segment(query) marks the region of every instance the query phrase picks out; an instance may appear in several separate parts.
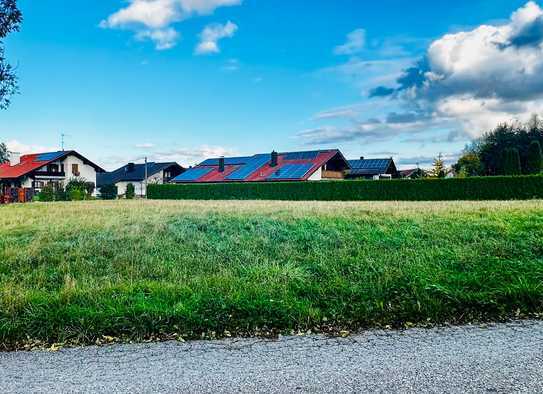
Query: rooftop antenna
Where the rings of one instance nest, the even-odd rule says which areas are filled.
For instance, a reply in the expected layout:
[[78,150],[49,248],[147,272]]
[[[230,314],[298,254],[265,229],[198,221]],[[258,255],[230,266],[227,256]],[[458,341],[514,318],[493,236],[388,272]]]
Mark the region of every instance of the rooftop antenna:
[[61,150],[64,151],[65,149],[65,137],[69,137],[70,135],[63,133],[61,133]]

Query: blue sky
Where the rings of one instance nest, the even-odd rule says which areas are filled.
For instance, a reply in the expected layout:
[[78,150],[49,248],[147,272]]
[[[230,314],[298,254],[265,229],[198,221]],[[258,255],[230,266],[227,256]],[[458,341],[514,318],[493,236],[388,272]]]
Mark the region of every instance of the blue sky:
[[[108,169],[147,155],[150,160],[176,160],[187,166],[208,156],[337,147],[350,157],[394,156],[403,166],[423,165],[440,152],[452,161],[466,143],[499,121],[524,118],[543,109],[543,79],[540,87],[541,30],[542,13],[537,3],[513,0],[402,1],[398,0],[363,1],[163,0],[56,0],[40,1],[20,0],[25,19],[22,30],[6,39],[6,53],[11,63],[17,65],[21,91],[7,111],[0,112],[0,136],[13,150],[30,151],[59,148],[61,132],[66,133],[66,147],[76,149]],[[422,76],[421,83],[397,81],[409,66]],[[530,43],[517,45],[515,40],[529,34]],[[487,37],[495,37],[499,43],[488,49]],[[430,65],[412,67],[425,56]],[[389,93],[368,97],[378,87]]]

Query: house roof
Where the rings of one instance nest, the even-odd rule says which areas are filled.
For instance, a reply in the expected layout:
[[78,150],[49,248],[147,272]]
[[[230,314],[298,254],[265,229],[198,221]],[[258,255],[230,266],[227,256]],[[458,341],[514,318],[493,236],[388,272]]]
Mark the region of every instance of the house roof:
[[58,160],[62,160],[68,156],[72,155],[77,157],[87,164],[93,167],[98,172],[105,172],[102,168],[93,163],[75,151],[58,151],[52,152],[22,155],[18,164],[12,165],[8,163],[0,165],[0,179],[16,179],[29,174],[48,164]]
[[369,176],[385,174],[393,163],[393,158],[387,158],[385,159],[370,159],[348,160],[352,170],[348,171],[350,175],[354,175]]
[[307,180],[312,174],[329,161],[335,158],[344,161],[345,168],[349,168],[349,164],[338,149],[331,150],[321,150],[301,152],[285,152],[277,154],[277,166],[271,167],[271,153],[250,156],[224,158],[224,172],[219,172],[219,158],[207,159],[172,180],[176,183],[205,183],[228,182],[250,182],[273,181],[298,181]]
[[[103,173],[97,175],[97,186],[99,187],[104,185],[113,184],[120,182],[139,182],[145,180],[145,164],[134,164],[130,163],[111,172]],[[181,168],[176,162],[169,162],[161,163],[149,162],[147,165],[147,175],[148,177],[156,174],[163,170],[173,166],[177,166]]]

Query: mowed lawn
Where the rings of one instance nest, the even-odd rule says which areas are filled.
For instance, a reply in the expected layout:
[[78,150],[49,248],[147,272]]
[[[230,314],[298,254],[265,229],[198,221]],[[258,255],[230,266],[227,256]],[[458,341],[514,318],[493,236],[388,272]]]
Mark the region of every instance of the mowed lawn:
[[218,335],[238,335],[308,329],[328,331],[378,326],[489,320],[543,313],[543,202],[371,202],[165,201],[93,201],[68,203],[38,203],[0,207],[0,344],[7,348],[29,340],[90,343],[105,336],[139,339],[177,335],[189,338]]

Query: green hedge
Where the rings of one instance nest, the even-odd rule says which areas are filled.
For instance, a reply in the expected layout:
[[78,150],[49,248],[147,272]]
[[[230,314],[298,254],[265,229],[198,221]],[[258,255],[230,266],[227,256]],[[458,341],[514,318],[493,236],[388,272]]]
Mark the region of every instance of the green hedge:
[[278,182],[244,183],[187,184],[148,185],[148,199],[165,199],[226,200],[230,199],[273,200],[308,200],[341,201],[410,200],[414,201],[451,200],[505,200],[543,198],[543,176],[512,176],[439,179],[363,181]]

